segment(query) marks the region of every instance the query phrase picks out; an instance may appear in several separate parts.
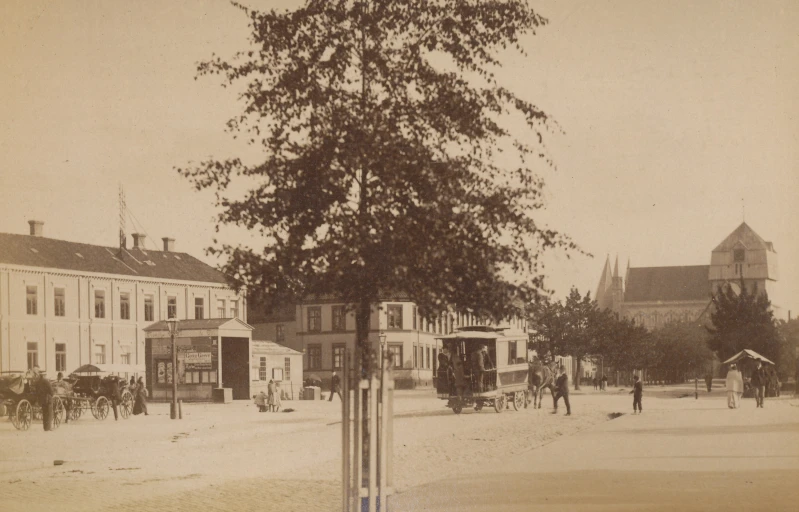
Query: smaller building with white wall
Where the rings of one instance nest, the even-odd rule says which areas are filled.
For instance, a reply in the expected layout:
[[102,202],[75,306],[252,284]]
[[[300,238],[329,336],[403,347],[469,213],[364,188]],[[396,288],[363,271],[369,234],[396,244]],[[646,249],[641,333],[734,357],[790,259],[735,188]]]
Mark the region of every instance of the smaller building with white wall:
[[271,341],[261,340],[252,340],[252,346],[251,373],[252,377],[251,388],[252,393],[255,394],[261,391],[267,392],[268,381],[272,380],[278,383],[283,394],[288,399],[298,399],[303,382],[302,352],[287,347]]

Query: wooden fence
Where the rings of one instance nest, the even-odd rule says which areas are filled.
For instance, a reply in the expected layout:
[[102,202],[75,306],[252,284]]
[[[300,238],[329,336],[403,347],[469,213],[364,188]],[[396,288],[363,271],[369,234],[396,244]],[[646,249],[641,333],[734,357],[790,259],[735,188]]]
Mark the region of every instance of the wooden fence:
[[358,371],[351,371],[350,354],[347,350],[344,358],[342,400],[342,503],[344,512],[384,512],[388,510],[388,497],[392,491],[393,425],[393,399],[394,383],[391,369],[387,359],[370,377],[362,378]]

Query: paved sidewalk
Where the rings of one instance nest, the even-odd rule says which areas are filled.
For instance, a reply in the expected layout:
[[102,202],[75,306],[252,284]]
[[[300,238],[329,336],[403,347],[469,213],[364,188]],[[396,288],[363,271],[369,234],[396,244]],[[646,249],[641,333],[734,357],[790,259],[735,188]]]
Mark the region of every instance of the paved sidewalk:
[[486,467],[477,461],[456,478],[433,482],[398,495],[392,499],[391,510],[412,512],[431,511],[627,511],[691,510],[702,511],[725,510],[769,511],[798,510],[799,504],[799,408],[791,400],[768,400],[765,409],[755,409],[753,401],[744,401],[743,409],[729,410],[723,400],[694,400],[685,409],[645,411],[642,415],[626,415],[570,437],[559,439],[545,446]]

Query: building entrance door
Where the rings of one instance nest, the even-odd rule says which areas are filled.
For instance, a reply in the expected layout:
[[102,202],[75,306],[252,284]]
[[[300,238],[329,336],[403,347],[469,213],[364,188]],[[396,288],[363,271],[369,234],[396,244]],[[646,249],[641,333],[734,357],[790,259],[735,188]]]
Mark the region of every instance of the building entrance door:
[[248,338],[223,337],[221,350],[222,358],[222,387],[232,389],[232,395],[233,399],[249,399],[250,383],[250,369]]

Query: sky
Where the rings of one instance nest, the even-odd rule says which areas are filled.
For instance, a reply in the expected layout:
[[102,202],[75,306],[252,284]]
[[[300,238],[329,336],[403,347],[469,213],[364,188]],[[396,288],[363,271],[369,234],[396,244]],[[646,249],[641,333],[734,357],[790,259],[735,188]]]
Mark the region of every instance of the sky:
[[[547,283],[559,299],[573,287],[594,293],[606,258],[634,266],[709,265],[711,251],[744,220],[777,250],[780,272],[772,298],[782,316],[799,314],[799,239],[796,235],[799,186],[799,3],[793,0],[737,1],[572,0],[530,2],[550,23],[523,41],[527,55],[504,54],[500,81],[547,112],[564,132],[550,135],[547,143],[557,168],[543,170],[548,208],[539,214],[543,224],[567,234],[589,255],[557,253],[545,256]],[[45,237],[112,246],[118,242],[118,186],[123,185],[129,211],[126,232],[145,231],[151,248],[161,248],[161,237],[175,237],[177,249],[216,264],[205,252],[215,236],[213,196],[196,190],[173,169],[212,156],[220,158],[245,152],[224,130],[226,121],[241,111],[234,94],[215,78],[195,78],[196,64],[215,53],[225,58],[248,44],[247,18],[226,1],[85,1],[3,0],[0,9],[0,233],[28,233],[28,219],[43,220]],[[289,0],[250,0],[247,5],[266,8],[297,5]],[[239,235],[230,230],[222,238],[234,243]]]

